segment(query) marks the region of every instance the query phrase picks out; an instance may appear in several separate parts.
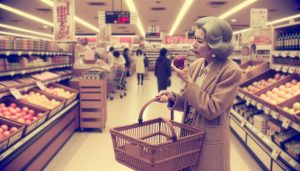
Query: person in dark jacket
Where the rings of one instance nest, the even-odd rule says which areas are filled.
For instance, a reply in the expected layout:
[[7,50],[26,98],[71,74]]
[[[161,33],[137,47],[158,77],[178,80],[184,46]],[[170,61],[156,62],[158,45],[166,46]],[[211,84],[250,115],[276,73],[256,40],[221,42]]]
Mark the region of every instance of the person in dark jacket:
[[169,78],[171,75],[171,65],[170,60],[166,57],[167,55],[168,50],[164,48],[163,47],[160,51],[160,55],[156,61],[155,66],[155,76],[157,77],[158,87],[158,92],[160,92],[162,90],[166,90],[167,88],[170,84],[170,78]]
[[127,71],[127,72],[126,76],[130,76],[130,75],[129,71],[131,63],[130,60],[128,53],[129,53],[129,49],[127,48],[126,47],[123,51],[123,55],[125,60],[125,67]]

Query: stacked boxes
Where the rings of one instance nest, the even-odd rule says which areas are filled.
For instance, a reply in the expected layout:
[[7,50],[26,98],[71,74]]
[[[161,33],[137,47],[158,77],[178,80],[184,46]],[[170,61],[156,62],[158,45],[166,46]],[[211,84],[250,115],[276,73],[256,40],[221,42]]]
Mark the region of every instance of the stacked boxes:
[[266,135],[267,133],[267,125],[268,117],[265,115],[256,115],[252,118],[254,119],[254,123],[253,124],[255,128],[261,132]]

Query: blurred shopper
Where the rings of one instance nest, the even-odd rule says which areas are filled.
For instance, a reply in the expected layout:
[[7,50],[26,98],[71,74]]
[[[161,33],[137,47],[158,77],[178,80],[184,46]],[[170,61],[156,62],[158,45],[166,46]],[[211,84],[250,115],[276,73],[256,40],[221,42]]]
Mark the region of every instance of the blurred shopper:
[[125,76],[130,76],[130,68],[131,64],[129,54],[129,49],[127,48],[126,47],[123,51],[123,56],[125,60],[125,68],[127,71],[127,75]]
[[155,66],[155,76],[157,77],[158,87],[158,92],[160,92],[162,90],[166,90],[168,86],[170,86],[171,69],[171,65],[170,61],[167,57],[167,54],[168,50],[164,48],[163,47],[160,51],[160,55],[156,61]]
[[114,56],[113,57],[114,47],[110,47],[109,50],[107,57],[107,62],[111,68],[113,66]]
[[139,84],[143,85],[144,76],[145,70],[145,64],[144,62],[145,58],[142,51],[139,48],[136,52],[135,61],[136,59],[136,70],[137,76],[138,86]]
[[200,159],[197,165],[182,170],[203,171],[230,171],[230,139],[229,115],[230,109],[237,94],[240,81],[242,77],[242,73],[237,64],[227,57],[233,52],[233,46],[231,42],[232,36],[232,30],[229,24],[223,20],[216,17],[206,17],[197,20],[195,24],[196,30],[193,45],[195,55],[198,59],[189,66],[181,70],[172,65],[172,67],[180,79],[185,82],[186,85],[181,94],[167,91],[163,91],[159,93],[160,99],[157,101],[164,103],[168,102],[169,109],[184,111],[183,123],[189,125],[205,130],[205,135],[200,153]]
[[111,68],[116,69],[116,68],[123,69],[121,68],[125,69],[125,65],[124,67],[125,61],[123,57],[122,58],[119,51],[114,51],[113,54],[114,58],[113,63],[113,67]]

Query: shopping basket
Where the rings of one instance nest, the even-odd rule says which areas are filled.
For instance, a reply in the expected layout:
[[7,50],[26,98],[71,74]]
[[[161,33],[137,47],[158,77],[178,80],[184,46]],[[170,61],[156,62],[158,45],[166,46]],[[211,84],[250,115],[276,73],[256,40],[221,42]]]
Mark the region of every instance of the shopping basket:
[[138,123],[130,125],[113,128],[110,131],[112,138],[115,155],[115,159],[119,162],[135,170],[146,171],[167,171],[176,170],[194,165],[198,162],[200,155],[200,149],[204,135],[204,131],[194,127],[161,118],[145,121],[142,119],[144,111],[148,105],[157,100],[158,99],[152,99],[143,106],[140,112]]

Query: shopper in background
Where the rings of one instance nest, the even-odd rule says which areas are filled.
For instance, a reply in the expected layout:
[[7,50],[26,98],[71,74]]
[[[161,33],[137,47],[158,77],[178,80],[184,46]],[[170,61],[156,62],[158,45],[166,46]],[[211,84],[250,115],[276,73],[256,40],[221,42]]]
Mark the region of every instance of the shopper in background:
[[170,61],[167,57],[167,54],[168,50],[164,48],[163,47],[160,51],[160,55],[156,61],[155,66],[155,76],[157,77],[158,87],[158,92],[160,92],[162,90],[166,90],[168,86],[169,86],[171,82],[170,83],[171,71],[171,65]]
[[123,51],[123,55],[125,60],[125,68],[127,71],[127,72],[126,76],[130,76],[130,72],[129,74],[130,70],[129,71],[131,63],[130,60],[129,53],[129,49],[127,48],[126,47]]
[[111,68],[113,66],[114,56],[113,57],[114,47],[110,47],[109,50],[107,57],[107,62]]
[[125,69],[125,65],[124,67],[125,61],[123,57],[122,58],[119,51],[114,51],[113,54],[114,58],[113,63],[113,69]]
[[136,69],[138,84],[139,86],[139,84],[143,85],[144,76],[145,70],[144,58],[145,58],[142,51],[139,48],[136,52],[135,61],[136,59]]
[[237,94],[239,85],[242,75],[238,65],[227,57],[232,53],[233,49],[231,42],[232,34],[232,30],[229,24],[223,20],[215,17],[206,17],[197,20],[195,24],[196,30],[193,45],[195,55],[198,59],[192,63],[189,68],[186,67],[182,70],[178,69],[172,65],[178,77],[184,81],[186,85],[181,94],[167,91],[163,91],[159,93],[159,102],[164,103],[168,102],[169,109],[184,111],[183,123],[205,130],[205,135],[200,154],[200,159],[197,165],[183,170],[204,171],[229,171],[230,167],[229,116],[230,109],[232,105],[233,101]]

